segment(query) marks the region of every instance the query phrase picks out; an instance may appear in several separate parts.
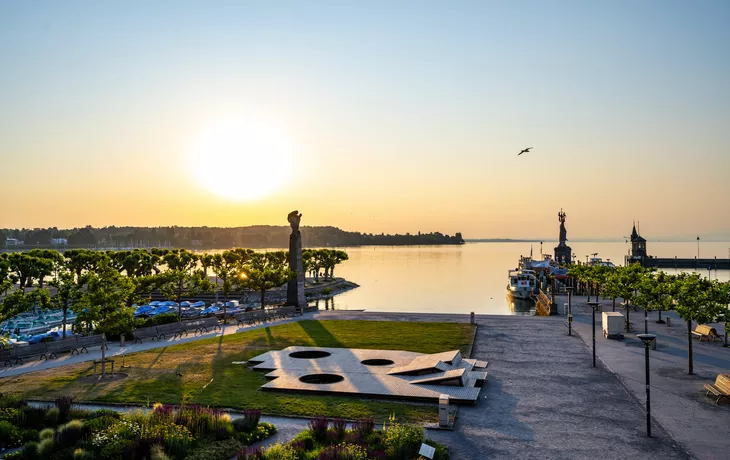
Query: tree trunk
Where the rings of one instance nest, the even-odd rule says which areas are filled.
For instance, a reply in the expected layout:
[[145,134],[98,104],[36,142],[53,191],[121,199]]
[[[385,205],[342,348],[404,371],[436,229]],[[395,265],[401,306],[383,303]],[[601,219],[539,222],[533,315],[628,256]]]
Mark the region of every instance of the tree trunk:
[[615,312],[616,300],[615,296],[614,298],[613,296],[612,303],[612,311]]
[[662,320],[662,310],[657,310],[658,312],[658,318],[657,323],[662,324],[663,324],[666,322]]
[[266,291],[267,290],[263,289],[261,291],[260,303],[261,301],[261,309],[264,310],[265,300],[265,295]]
[[630,306],[630,302],[626,301],[625,303],[626,317],[626,331],[629,332],[630,332],[630,322],[629,318]]
[[226,323],[226,316],[227,308],[228,296],[227,292],[224,292],[224,299],[223,318],[223,324],[225,327]]
[[648,334],[648,314],[647,309],[648,308],[644,307],[644,314],[645,318],[644,319],[645,329],[644,333],[647,334]]
[[693,366],[692,335],[692,321],[691,319],[687,320],[688,342],[688,374],[691,375],[693,374]]
[[67,314],[68,306],[68,302],[67,300],[64,304],[63,309],[62,331],[62,339],[65,339],[66,337]]
[[586,283],[587,301],[588,302],[592,301],[591,300],[590,298],[591,296],[590,286],[587,281]]

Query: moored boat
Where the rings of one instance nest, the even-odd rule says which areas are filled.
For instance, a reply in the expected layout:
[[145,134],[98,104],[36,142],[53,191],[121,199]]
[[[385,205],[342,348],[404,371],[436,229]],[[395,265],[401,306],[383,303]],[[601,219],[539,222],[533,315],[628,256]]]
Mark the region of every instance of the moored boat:
[[510,270],[508,273],[509,282],[507,288],[508,294],[513,297],[519,299],[531,299],[533,294],[537,294],[537,279],[533,270]]

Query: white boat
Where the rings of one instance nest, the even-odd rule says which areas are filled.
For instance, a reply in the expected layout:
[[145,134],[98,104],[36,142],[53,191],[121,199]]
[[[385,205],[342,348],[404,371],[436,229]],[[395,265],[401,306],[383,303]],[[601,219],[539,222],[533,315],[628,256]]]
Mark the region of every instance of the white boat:
[[509,283],[507,286],[508,294],[517,299],[531,299],[531,296],[537,292],[537,279],[533,270],[510,270],[508,273]]

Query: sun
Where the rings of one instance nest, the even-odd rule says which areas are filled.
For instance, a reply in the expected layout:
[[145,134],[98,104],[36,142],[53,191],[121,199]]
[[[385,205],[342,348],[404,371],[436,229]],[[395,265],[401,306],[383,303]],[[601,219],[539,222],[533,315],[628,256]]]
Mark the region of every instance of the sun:
[[237,201],[249,201],[265,197],[276,191],[291,175],[293,157],[291,143],[285,134],[266,124],[242,120],[228,120],[209,126],[196,137],[189,152],[188,164],[192,175],[202,188],[222,198]]

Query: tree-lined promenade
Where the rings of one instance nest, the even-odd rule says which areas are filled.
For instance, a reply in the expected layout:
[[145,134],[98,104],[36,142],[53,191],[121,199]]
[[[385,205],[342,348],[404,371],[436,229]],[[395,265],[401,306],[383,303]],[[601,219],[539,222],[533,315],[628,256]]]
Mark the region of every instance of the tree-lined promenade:
[[[75,328],[80,329],[93,327],[96,333],[106,333],[112,336],[128,333],[134,328],[134,306],[149,302],[153,293],[158,292],[170,300],[177,302],[205,294],[218,293],[226,302],[233,292],[251,291],[260,293],[261,305],[263,309],[266,291],[285,284],[297,274],[288,267],[286,251],[256,252],[250,249],[237,248],[217,253],[195,253],[182,249],[141,249],[117,251],[99,251],[75,249],[62,252],[38,249],[25,252],[0,254],[0,322],[11,318],[36,306],[63,310],[63,334],[65,338],[68,311],[76,313]],[[304,270],[318,280],[320,275],[329,280],[333,275],[335,266],[349,258],[345,251],[325,249],[303,250]]]
[[[627,331],[630,327],[630,312],[633,306],[640,307],[644,310],[644,332],[647,332],[648,312],[657,311],[657,323],[663,323],[662,311],[674,310],[687,324],[688,358],[688,373],[693,374],[692,333],[692,324],[724,323],[726,332],[730,321],[730,283],[707,279],[696,273],[681,273],[674,275],[645,268],[636,263],[628,266],[612,268],[598,265],[591,266],[581,265],[572,266],[568,274],[577,281],[577,288],[588,296],[588,302],[593,294],[597,301],[599,296],[613,300],[613,309],[616,309],[616,299],[622,299],[626,317]],[[724,345],[728,345],[727,333]]]

